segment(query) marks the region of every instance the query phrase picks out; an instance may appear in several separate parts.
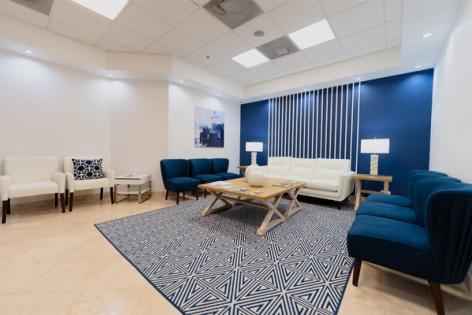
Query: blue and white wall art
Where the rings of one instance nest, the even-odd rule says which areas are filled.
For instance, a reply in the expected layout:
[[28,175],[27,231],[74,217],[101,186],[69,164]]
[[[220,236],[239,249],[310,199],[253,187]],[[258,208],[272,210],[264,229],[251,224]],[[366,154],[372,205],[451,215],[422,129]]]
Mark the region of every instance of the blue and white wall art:
[[207,108],[195,106],[195,137],[194,142],[196,147],[216,147],[220,148],[224,147],[224,112],[213,110]]

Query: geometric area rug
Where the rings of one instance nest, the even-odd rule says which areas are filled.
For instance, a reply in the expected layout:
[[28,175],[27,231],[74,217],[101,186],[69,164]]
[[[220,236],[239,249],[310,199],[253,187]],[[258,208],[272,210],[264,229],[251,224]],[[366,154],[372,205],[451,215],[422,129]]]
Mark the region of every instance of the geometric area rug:
[[346,236],[356,213],[350,209],[339,210],[321,206],[303,204],[304,208],[285,222],[268,231],[263,237],[255,234],[266,212],[246,206],[240,206],[204,217],[200,215],[209,200],[192,202],[109,221],[94,225],[104,236],[142,275],[156,289],[184,314],[239,314],[244,315],[337,314],[350,274],[353,261],[347,254]]

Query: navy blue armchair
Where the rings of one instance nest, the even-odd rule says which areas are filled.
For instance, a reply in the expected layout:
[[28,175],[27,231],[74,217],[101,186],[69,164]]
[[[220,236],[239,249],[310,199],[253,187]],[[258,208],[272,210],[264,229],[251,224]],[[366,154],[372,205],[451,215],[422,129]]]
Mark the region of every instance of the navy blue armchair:
[[355,258],[353,280],[353,285],[357,286],[362,262],[363,260],[418,277],[426,279],[429,283],[436,309],[438,314],[444,314],[444,308],[440,284],[453,284],[463,282],[472,260],[472,185],[462,183],[448,179],[447,178],[424,178],[417,183],[414,189],[412,215],[409,219],[382,216],[378,216],[373,213],[364,212],[364,208],[377,208],[387,213],[389,204],[385,203],[367,201],[360,206],[355,220],[348,234],[347,240],[349,255]]
[[215,159],[211,159],[212,165],[212,173],[218,176],[223,178],[224,180],[228,180],[238,178],[240,177],[239,174],[228,172],[229,162],[229,160],[225,158],[213,158]]
[[176,203],[179,204],[180,192],[185,198],[185,192],[193,192],[198,200],[197,188],[200,183],[201,182],[197,179],[189,176],[189,161],[184,159],[165,159],[160,162],[162,176],[165,188],[166,188],[166,201],[169,195],[169,191],[177,193]]
[[223,178],[217,175],[213,174],[212,173],[212,163],[210,159],[191,159],[189,160],[190,164],[190,175],[203,183],[208,183],[223,180]]

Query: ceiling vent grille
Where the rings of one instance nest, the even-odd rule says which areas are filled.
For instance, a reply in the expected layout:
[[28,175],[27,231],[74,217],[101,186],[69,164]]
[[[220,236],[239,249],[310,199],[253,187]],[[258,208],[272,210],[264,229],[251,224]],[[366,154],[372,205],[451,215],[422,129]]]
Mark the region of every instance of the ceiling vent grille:
[[222,22],[230,28],[233,29],[245,23],[263,13],[263,11],[257,4],[254,0],[211,0],[204,5],[205,9]]
[[256,48],[268,58],[272,60],[285,56],[298,51],[299,50],[290,39],[287,35],[273,40]]
[[54,0],[11,0],[11,1],[35,11],[45,15],[49,16],[53,5]]

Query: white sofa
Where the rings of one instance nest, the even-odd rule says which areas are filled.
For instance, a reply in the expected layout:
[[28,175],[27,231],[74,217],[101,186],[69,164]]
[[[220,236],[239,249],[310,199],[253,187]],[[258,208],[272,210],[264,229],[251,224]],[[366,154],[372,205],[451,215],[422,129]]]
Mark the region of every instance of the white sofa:
[[49,194],[55,194],[55,205],[58,206],[58,195],[60,195],[62,211],[65,211],[64,197],[65,185],[65,174],[59,171],[59,163],[57,158],[53,157],[7,157],[4,161],[4,176],[0,176],[0,194],[3,204],[2,219],[2,223],[6,223],[6,215],[10,213],[11,206],[10,201],[14,198],[28,197]]
[[73,207],[73,202],[74,192],[78,191],[96,189],[100,189],[100,199],[103,200],[103,189],[106,188],[110,190],[111,203],[114,204],[114,194],[113,187],[114,183],[115,171],[110,169],[106,169],[105,164],[103,164],[103,170],[105,177],[98,179],[76,180],[73,175],[74,171],[74,167],[72,159],[101,159],[101,157],[93,156],[75,156],[73,157],[64,157],[64,170],[66,174],[67,182],[66,202],[69,206],[69,211],[72,211]]
[[267,177],[273,178],[304,181],[305,185],[298,193],[302,195],[337,201],[344,201],[353,191],[354,187],[352,177],[354,173],[351,170],[350,160],[346,159],[310,159],[286,157],[269,157],[267,166],[262,167]]

